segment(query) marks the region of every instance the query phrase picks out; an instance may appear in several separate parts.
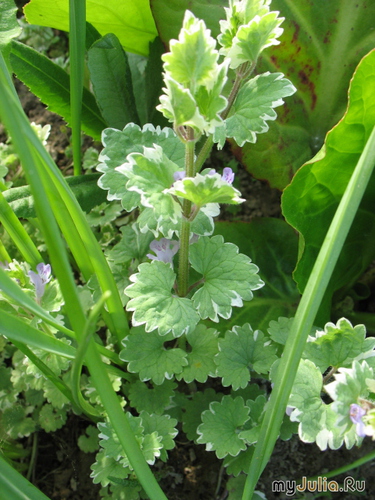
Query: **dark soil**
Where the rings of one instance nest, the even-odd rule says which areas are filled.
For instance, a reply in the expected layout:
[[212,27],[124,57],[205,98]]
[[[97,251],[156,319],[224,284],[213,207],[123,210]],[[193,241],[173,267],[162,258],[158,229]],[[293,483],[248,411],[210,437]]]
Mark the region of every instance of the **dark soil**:
[[[93,484],[90,478],[90,466],[96,455],[83,453],[77,446],[77,439],[87,424],[73,414],[64,428],[52,434],[40,432],[38,436],[38,452],[34,473],[34,482],[50,499],[65,500],[99,500],[99,486]],[[181,432],[177,437],[177,447],[169,453],[169,464],[157,463],[154,468],[164,477],[160,482],[169,500],[223,500],[227,499],[226,483],[228,479],[214,453],[205,451],[203,446],[188,442]],[[272,482],[276,480],[298,480],[303,476],[310,477],[319,474],[323,476],[328,471],[344,466],[364,456],[373,449],[373,443],[368,438],[360,449],[331,451],[321,452],[315,444],[304,444],[295,435],[290,441],[277,443],[271,460],[264,472],[257,488],[265,494],[268,500],[290,498],[301,498],[272,492]],[[224,218],[247,220],[256,217],[280,217],[280,193],[263,182],[253,179],[240,165],[238,173],[240,191],[247,200],[238,214],[227,208]],[[17,88],[23,106],[31,121],[44,125],[50,123],[52,128],[48,144],[50,153],[61,169],[69,172],[71,160],[66,154],[66,149],[69,145],[69,130],[60,118],[47,110],[21,83],[17,82]],[[355,470],[334,478],[340,483],[348,476],[366,480],[366,492],[361,498],[375,499],[375,477],[372,470],[372,461]],[[355,493],[338,493],[327,497],[348,500],[358,497]],[[230,151],[224,151],[220,159],[225,161],[230,159]],[[303,498],[321,498],[311,494]],[[92,141],[87,138],[85,145],[91,145]]]

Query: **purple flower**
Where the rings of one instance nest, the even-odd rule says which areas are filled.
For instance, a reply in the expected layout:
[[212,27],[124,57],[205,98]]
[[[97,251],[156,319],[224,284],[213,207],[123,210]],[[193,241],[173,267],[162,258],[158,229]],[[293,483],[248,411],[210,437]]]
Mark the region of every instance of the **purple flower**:
[[173,175],[174,181],[182,180],[186,175],[186,171],[175,171]]
[[32,283],[34,284],[36,291],[36,299],[39,304],[41,299],[44,294],[45,289],[45,285],[52,279],[51,272],[51,268],[50,264],[39,263],[36,268],[37,272],[36,274],[34,271],[29,271],[28,274]]
[[156,255],[148,254],[146,256],[152,260],[156,260],[171,264],[172,265],[174,256],[177,252],[179,248],[179,242],[174,240],[170,240],[165,238],[158,240],[153,240],[150,244],[150,248]]
[[356,424],[356,432],[359,437],[365,437],[365,434],[366,435],[364,431],[365,425],[362,420],[362,417],[366,414],[366,410],[365,410],[360,406],[357,404],[351,404],[350,407],[350,418],[353,423]]
[[223,171],[222,180],[227,182],[230,184],[232,184],[233,183],[235,174],[234,173],[230,167],[227,167],[223,169]]
[[[223,169],[223,173],[221,178],[222,180],[228,182],[226,183],[232,184],[233,183],[235,174],[234,173],[230,167],[226,167]],[[211,170],[206,174],[211,176],[217,173],[215,169],[211,169]]]

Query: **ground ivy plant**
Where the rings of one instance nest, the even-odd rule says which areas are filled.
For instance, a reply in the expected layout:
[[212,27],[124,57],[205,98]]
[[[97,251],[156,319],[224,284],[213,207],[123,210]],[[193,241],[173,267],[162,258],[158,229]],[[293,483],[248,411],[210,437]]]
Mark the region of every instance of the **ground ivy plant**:
[[[187,10],[178,39],[170,41],[170,51],[162,56],[164,89],[157,108],[172,125],[168,128],[128,123],[123,130],[108,128],[103,131],[99,186],[107,193],[107,201],[94,208],[86,217],[104,251],[119,292],[120,304],[130,313],[132,326],[120,339],[104,327],[100,338],[89,328],[99,318],[99,305],[104,302],[98,278],[94,274],[76,291],[84,310],[92,309],[76,351],[72,333],[65,325],[64,297],[50,264],[41,261],[35,266],[9,259],[0,265],[0,277],[7,286],[0,293],[1,322],[5,329],[15,314],[28,328],[30,347],[24,345],[9,327],[8,340],[0,337],[0,423],[8,436],[4,440],[16,451],[15,439],[29,435],[39,428],[51,433],[64,425],[69,411],[81,412],[93,421],[79,439],[81,450],[97,453],[91,476],[100,485],[103,499],[145,498],[144,483],[137,475],[105,405],[92,377],[81,371],[90,337],[94,337],[114,391],[147,464],[153,465],[157,459],[166,462],[180,426],[188,438],[217,453],[231,478],[229,500],[239,498],[244,479],[240,475],[249,469],[267,405],[269,391],[278,378],[278,368],[294,318],[279,318],[270,322],[265,332],[255,329],[247,322],[225,330],[216,326],[232,317],[233,308],[241,308],[264,285],[257,266],[233,244],[213,231],[220,204],[240,205],[244,200],[234,185],[234,171],[226,165],[220,172],[205,164],[215,143],[221,149],[229,137],[241,147],[268,131],[268,122],[276,119],[275,109],[297,90],[281,73],[253,74],[258,58],[267,47],[278,44],[283,19],[270,8],[271,0],[230,0],[216,41],[203,21]],[[279,435],[282,440],[297,432],[304,442],[316,442],[321,449],[358,446],[365,436],[375,437],[375,339],[366,337],[364,325],[354,326],[345,317],[334,323],[327,323],[323,329],[313,328],[304,349]],[[128,212],[119,237],[113,226],[123,210]],[[27,300],[20,306],[14,287],[21,288]],[[103,327],[107,313],[105,309],[97,326]],[[37,262],[43,249],[41,244],[34,258]],[[209,381],[213,382],[200,391],[198,386]],[[251,383],[254,378],[263,380],[261,385]],[[29,311],[39,313],[38,320]],[[258,492],[254,498],[265,498]]]

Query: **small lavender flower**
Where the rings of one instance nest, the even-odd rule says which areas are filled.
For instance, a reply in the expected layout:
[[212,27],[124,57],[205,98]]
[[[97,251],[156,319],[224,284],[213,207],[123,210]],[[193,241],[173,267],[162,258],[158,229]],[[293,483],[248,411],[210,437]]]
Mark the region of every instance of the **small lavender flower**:
[[[234,173],[230,167],[226,167],[223,169],[223,173],[221,178],[222,180],[228,182],[226,183],[232,184],[233,183],[235,174]],[[211,176],[217,173],[215,169],[212,169],[206,174]]]
[[230,184],[232,184],[233,183],[235,174],[234,173],[230,167],[225,167],[223,170],[222,180],[227,182]]
[[29,271],[28,274],[32,283],[34,284],[36,291],[36,298],[38,303],[40,303],[42,297],[43,297],[45,289],[45,285],[52,279],[51,272],[51,268],[50,264],[39,263],[36,268],[37,272],[36,274],[34,271]]
[[357,404],[351,404],[350,407],[350,418],[353,423],[356,424],[356,432],[359,437],[365,437],[365,431],[364,433],[365,425],[363,421],[362,422],[362,417],[366,414],[366,410],[365,410],[360,406]]
[[153,240],[150,244],[150,248],[156,255],[148,254],[146,256],[152,260],[156,260],[164,262],[173,265],[173,257],[177,252],[179,248],[179,242],[174,240],[170,240],[165,238],[158,240]]
[[183,171],[178,171],[174,172],[173,177],[175,182],[176,181],[181,180],[186,177],[186,172],[185,170]]

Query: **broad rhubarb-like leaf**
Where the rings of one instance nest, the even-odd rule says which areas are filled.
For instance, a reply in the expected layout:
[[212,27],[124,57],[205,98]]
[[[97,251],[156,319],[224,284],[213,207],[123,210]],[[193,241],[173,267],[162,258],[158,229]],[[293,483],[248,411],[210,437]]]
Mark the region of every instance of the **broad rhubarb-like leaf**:
[[268,131],[269,127],[267,121],[271,121],[276,119],[277,115],[274,108],[280,106],[284,103],[283,98],[294,94],[296,90],[292,83],[284,77],[282,73],[271,73],[266,72],[253,78],[244,84],[240,90],[228,116],[223,125],[216,129],[214,135],[214,140],[219,143],[219,147],[223,147],[226,137],[233,138],[239,146],[243,146],[246,142],[255,143],[257,139],[257,135]]
[[234,399],[230,396],[224,396],[220,402],[214,402],[210,404],[209,410],[204,411],[202,415],[202,423],[197,430],[199,437],[197,443],[206,444],[206,450],[211,451],[215,451],[218,458],[224,458],[226,455],[237,456],[241,450],[246,450],[246,442],[238,436],[239,432],[249,419],[249,409],[244,403],[242,397],[238,397]]
[[176,279],[176,275],[168,263],[157,261],[150,263],[143,263],[138,267],[139,271],[137,274],[131,276],[130,279],[133,283],[125,289],[125,293],[131,298],[127,305],[127,310],[134,311],[132,321],[134,326],[145,324],[145,328],[146,332],[150,332],[158,328],[160,335],[165,335],[170,332],[176,337],[188,332],[194,328],[199,321],[199,317],[190,299],[177,296],[172,290]]
[[202,274],[204,283],[202,287],[194,293],[192,300],[202,319],[209,318],[215,322],[219,322],[219,316],[229,318],[232,311],[232,306],[241,307],[244,300],[251,300],[253,296],[252,290],[260,289],[264,284],[257,274],[258,268],[255,264],[251,263],[251,259],[243,254],[238,253],[238,247],[230,243],[225,243],[222,236],[218,235],[211,238],[202,237],[190,247],[190,261],[192,266],[198,273]]
[[277,359],[276,354],[276,347],[269,345],[261,331],[257,330],[254,333],[249,324],[246,324],[242,327],[234,327],[233,330],[227,332],[224,339],[220,339],[219,344],[219,352],[216,357],[215,361],[218,367],[217,372],[222,379],[223,386],[227,386],[231,385],[234,390],[246,387],[251,379],[250,370],[254,370],[258,373],[267,373],[273,363]]
[[128,371],[135,373],[139,373],[140,381],[146,381],[150,380],[159,385],[163,383],[165,379],[171,379],[176,373],[180,373],[185,365],[187,365],[186,354],[183,350],[178,348],[168,349],[164,348],[164,343],[174,337],[170,334],[162,337],[156,332],[145,332],[143,327],[132,329],[132,333],[123,340],[124,349],[120,353],[120,358],[128,363]]

